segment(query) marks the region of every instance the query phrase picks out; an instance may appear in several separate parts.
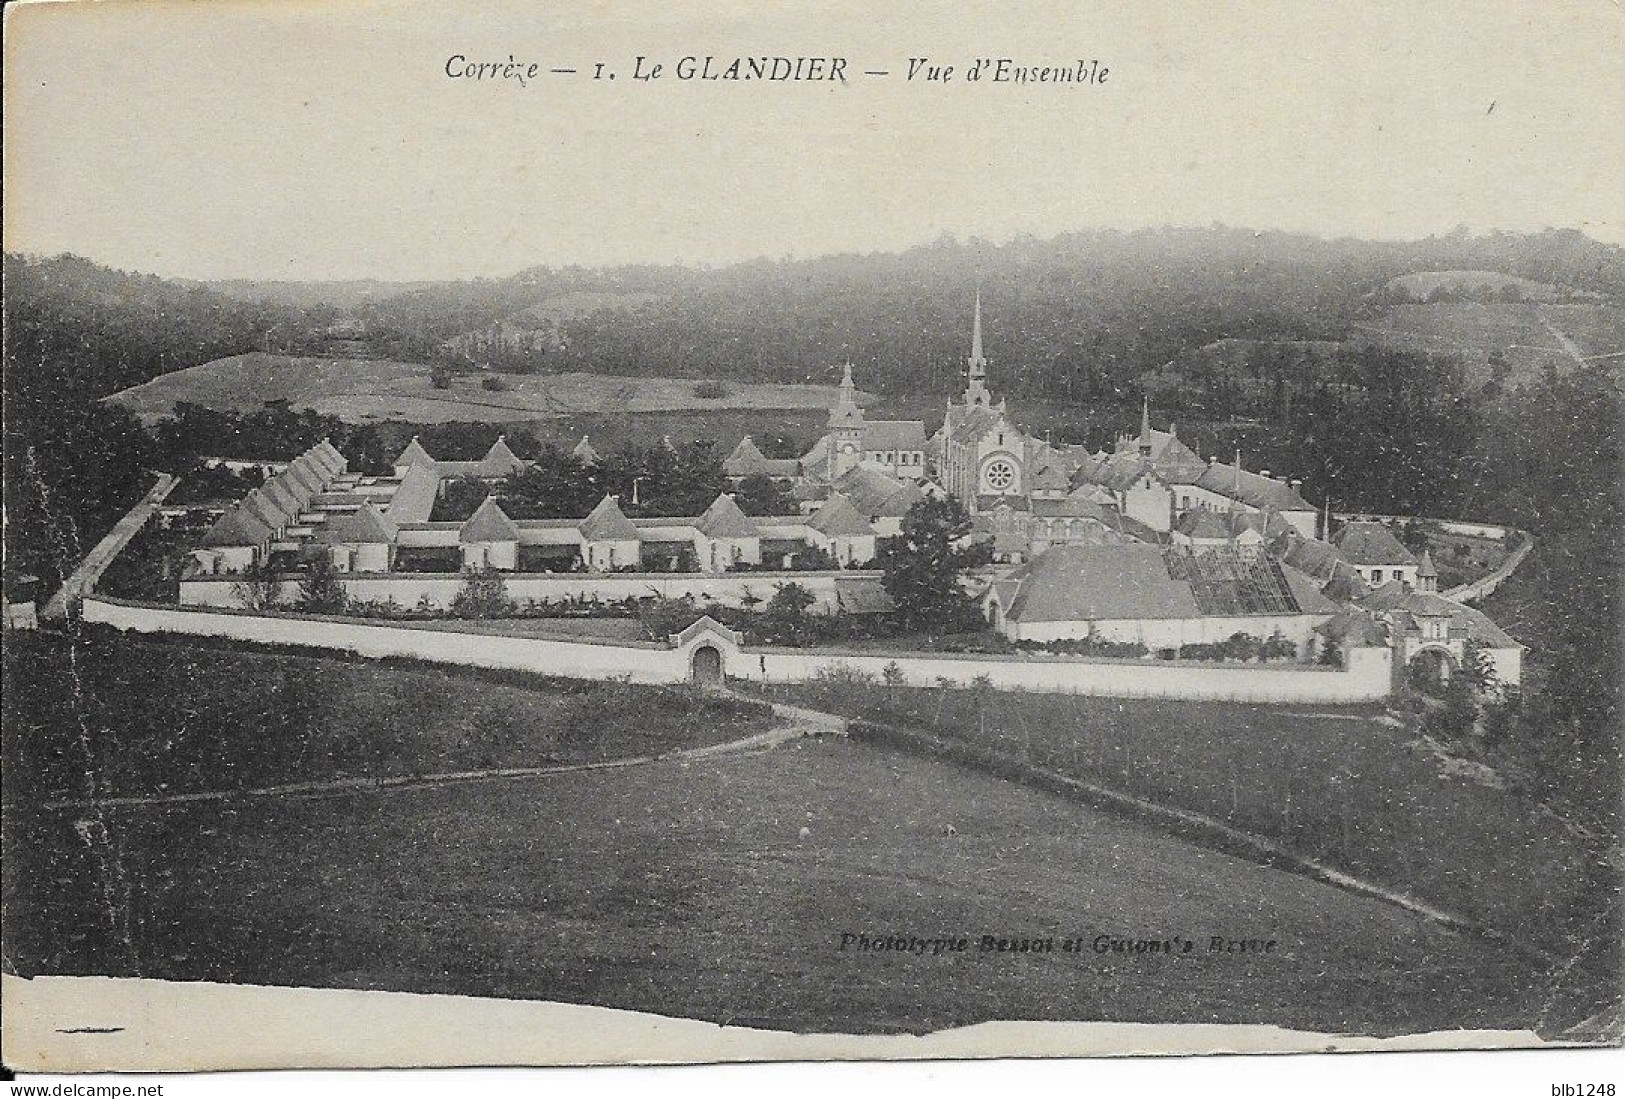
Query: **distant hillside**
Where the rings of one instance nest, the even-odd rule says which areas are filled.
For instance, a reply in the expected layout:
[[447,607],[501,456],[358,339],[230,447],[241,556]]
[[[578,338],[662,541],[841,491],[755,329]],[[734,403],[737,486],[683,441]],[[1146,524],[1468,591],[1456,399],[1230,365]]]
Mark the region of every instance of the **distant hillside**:
[[458,421],[508,422],[585,414],[629,414],[694,410],[825,410],[835,400],[836,388],[822,385],[764,385],[730,382],[704,387],[697,380],[570,373],[558,375],[458,375],[443,390],[433,387],[429,365],[394,361],[300,357],[257,352],[225,358],[163,376],[107,398],[149,422],[171,413],[180,401],[222,411],[255,412],[270,402],[287,402],[293,409],[307,409],[353,423],[392,421],[435,423]]
[[522,308],[500,320],[476,330],[457,334],[446,341],[446,347],[454,352],[478,359],[489,349],[545,351],[562,349],[566,344],[564,326],[575,319],[603,311],[639,309],[666,301],[665,295],[644,292],[607,290],[577,290],[549,296],[530,306]]
[[340,311],[352,310],[369,303],[395,296],[429,284],[424,282],[391,282],[368,279],[362,280],[302,281],[234,279],[209,282],[190,283],[242,301],[270,303],[303,310],[324,306]]
[[1398,277],[1385,284],[1385,289],[1396,299],[1417,302],[1432,302],[1444,299],[1468,301],[1518,301],[1544,303],[1566,300],[1570,294],[1548,283],[1488,270],[1456,270],[1419,272]]

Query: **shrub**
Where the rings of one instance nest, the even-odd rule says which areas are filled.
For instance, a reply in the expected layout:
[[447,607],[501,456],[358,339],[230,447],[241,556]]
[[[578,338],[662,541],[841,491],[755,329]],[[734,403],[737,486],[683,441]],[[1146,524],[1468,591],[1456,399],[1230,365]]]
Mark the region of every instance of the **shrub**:
[[308,612],[333,614],[343,612],[348,602],[346,590],[326,553],[320,553],[311,561],[299,582],[297,600],[299,608]]
[[465,617],[482,618],[507,617],[516,611],[516,604],[508,592],[505,577],[495,570],[471,568],[464,571],[462,585],[453,601],[452,608],[454,614]]
[[506,380],[497,376],[493,375],[482,378],[481,385],[484,390],[494,392],[507,391],[510,387]]
[[817,683],[829,686],[862,686],[873,685],[877,678],[872,674],[843,661],[836,661],[820,666],[814,677]]
[[715,400],[727,397],[731,393],[726,385],[719,381],[710,380],[701,382],[694,386],[693,392],[696,397],[707,400]]

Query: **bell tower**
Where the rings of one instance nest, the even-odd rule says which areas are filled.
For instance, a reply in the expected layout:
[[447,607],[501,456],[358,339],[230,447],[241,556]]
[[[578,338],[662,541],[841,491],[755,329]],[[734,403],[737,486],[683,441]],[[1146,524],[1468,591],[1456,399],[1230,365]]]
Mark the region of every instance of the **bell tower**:
[[836,404],[831,408],[828,421],[829,439],[827,476],[832,481],[861,462],[864,431],[864,415],[855,398],[855,386],[852,374],[852,365],[849,360],[843,367],[843,375]]

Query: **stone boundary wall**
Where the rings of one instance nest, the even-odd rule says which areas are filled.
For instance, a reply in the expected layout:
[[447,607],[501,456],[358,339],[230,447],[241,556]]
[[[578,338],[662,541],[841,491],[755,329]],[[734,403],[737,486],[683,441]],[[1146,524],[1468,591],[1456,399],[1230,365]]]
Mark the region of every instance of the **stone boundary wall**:
[[1522,531],[1514,531],[1515,536],[1519,539],[1518,544],[1500,566],[1490,573],[1468,584],[1457,586],[1441,593],[1445,597],[1461,602],[1473,602],[1491,595],[1514,572],[1533,549],[1533,537]]
[[337,649],[372,657],[394,656],[588,679],[630,678],[633,682],[670,684],[690,680],[696,650],[707,646],[717,651],[723,673],[730,678],[763,682],[803,682],[834,673],[860,673],[878,678],[894,663],[910,685],[933,685],[942,680],[964,688],[983,675],[998,689],[1130,698],[1159,698],[1295,704],[1352,704],[1378,701],[1388,696],[1391,680],[1391,653],[1379,648],[1350,650],[1346,669],[1296,665],[1204,665],[1194,662],[1091,660],[1053,656],[1000,656],[742,647],[721,627],[690,629],[681,645],[475,633],[434,629],[432,624],[396,625],[325,616],[260,615],[241,611],[174,607],[94,596],[84,600],[83,619],[137,632],[168,632],[272,644]]

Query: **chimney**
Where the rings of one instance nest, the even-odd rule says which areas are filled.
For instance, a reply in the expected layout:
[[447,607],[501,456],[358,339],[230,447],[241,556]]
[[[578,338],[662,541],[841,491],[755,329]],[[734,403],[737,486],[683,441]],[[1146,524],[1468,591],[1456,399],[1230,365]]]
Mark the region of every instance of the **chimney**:
[[1296,491],[1300,489],[1303,484],[1303,480],[1300,478],[1294,478],[1289,482],[1291,487]]
[[1269,478],[1271,476],[1271,472],[1268,468],[1259,470],[1260,476],[1265,478]]

